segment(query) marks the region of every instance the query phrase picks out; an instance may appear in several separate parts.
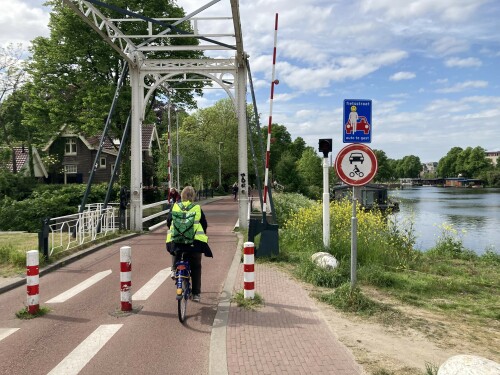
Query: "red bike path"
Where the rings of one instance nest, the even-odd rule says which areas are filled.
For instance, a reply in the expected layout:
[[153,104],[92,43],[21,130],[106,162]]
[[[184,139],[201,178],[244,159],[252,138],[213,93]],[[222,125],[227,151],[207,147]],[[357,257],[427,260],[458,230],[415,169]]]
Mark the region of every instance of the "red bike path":
[[[188,303],[188,316],[185,326],[177,322],[174,289],[159,288],[147,301],[134,302],[134,307],[141,307],[138,312],[128,317],[114,317],[109,313],[119,307],[119,271],[108,276],[110,283],[99,282],[92,292],[84,292],[93,303],[83,302],[83,296],[74,298],[63,305],[56,305],[46,316],[28,321],[20,321],[12,315],[25,298],[25,286],[21,285],[23,277],[0,280],[0,373],[34,374],[56,373],[66,355],[99,324],[110,327],[117,323],[122,324],[109,342],[76,373],[87,374],[135,374],[139,373],[164,374],[176,373],[220,375],[253,374],[333,374],[344,375],[363,374],[362,369],[347,348],[339,342],[300,283],[272,265],[257,263],[255,267],[255,291],[264,299],[264,305],[256,310],[247,310],[230,301],[234,293],[243,290],[243,266],[240,262],[243,236],[233,230],[237,227],[238,205],[230,196],[201,202],[209,224],[208,233],[214,255],[213,259],[203,258],[202,299],[200,304]],[[45,269],[40,278],[41,292],[47,297],[40,300],[41,304],[69,287],[91,272],[114,267],[120,246],[128,245],[132,246],[132,287],[137,289],[155,275],[158,270],[170,265],[164,251],[164,227],[150,233],[142,234],[107,245],[99,250],[91,249],[78,255],[78,261],[68,260]],[[15,331],[7,336],[1,332]]]

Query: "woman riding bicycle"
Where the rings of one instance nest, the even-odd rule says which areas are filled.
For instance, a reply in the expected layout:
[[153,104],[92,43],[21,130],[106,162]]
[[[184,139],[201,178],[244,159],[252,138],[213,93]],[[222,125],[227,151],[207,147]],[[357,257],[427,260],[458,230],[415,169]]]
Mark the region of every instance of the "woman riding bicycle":
[[[167,217],[167,225],[169,228],[166,239],[166,246],[167,250],[172,256],[172,271],[175,276],[175,265],[180,259],[182,253],[185,253],[184,259],[189,261],[191,269],[192,287],[193,301],[199,302],[201,290],[201,273],[202,267],[201,262],[202,254],[208,257],[214,257],[208,244],[207,227],[208,226],[206,218],[200,206],[193,203],[196,197],[194,188],[191,186],[186,186],[181,193],[181,205],[175,203],[172,208]],[[180,211],[184,208],[190,207],[186,212],[195,212],[194,236],[194,240],[192,244],[175,243],[172,237],[173,228],[172,211]]]

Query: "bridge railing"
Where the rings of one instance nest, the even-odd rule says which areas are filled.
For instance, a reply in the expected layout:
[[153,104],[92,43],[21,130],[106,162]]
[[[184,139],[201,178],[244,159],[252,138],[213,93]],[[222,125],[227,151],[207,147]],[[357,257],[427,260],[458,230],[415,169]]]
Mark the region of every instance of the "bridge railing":
[[118,230],[117,208],[110,206],[103,210],[103,204],[91,204],[86,206],[87,210],[79,213],[48,219],[45,230],[48,235],[48,249],[44,249],[44,253],[49,257],[56,253],[62,253],[87,243],[106,236]]

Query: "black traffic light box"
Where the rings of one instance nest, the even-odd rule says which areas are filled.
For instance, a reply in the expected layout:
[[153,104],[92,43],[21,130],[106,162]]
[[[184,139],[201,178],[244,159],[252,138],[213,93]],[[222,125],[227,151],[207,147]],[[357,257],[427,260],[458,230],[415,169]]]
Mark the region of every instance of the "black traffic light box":
[[326,158],[327,158],[330,151],[331,153],[332,149],[332,139],[319,139],[319,151],[323,153],[325,159]]

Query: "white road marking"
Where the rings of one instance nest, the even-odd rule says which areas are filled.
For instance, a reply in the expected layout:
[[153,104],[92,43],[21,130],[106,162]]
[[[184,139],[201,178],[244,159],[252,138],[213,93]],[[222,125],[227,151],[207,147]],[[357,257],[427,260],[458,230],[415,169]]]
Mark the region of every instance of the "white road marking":
[[110,324],[108,325],[101,325],[56,366],[48,375],[77,375],[85,366],[99,351],[107,342],[124,324]]
[[64,302],[93,285],[107,276],[112,273],[112,270],[103,271],[98,273],[77,285],[70,289],[53,298],[45,303],[60,303]]
[[141,301],[143,300],[147,300],[162,283],[169,277],[171,271],[170,267],[160,271],[132,296],[132,300],[137,300]]
[[20,329],[18,328],[0,328],[0,341],[12,334],[18,330]]

